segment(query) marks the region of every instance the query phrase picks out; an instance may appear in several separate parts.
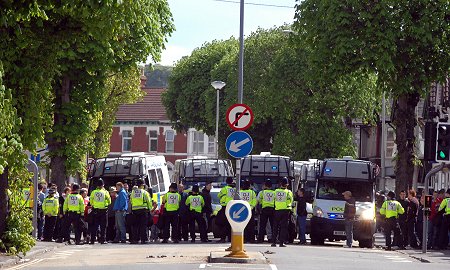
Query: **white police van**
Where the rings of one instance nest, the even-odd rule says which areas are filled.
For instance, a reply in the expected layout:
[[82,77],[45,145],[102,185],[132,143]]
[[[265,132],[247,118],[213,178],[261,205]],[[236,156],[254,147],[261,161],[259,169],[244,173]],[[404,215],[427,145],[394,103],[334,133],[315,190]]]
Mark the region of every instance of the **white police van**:
[[346,240],[344,219],[343,212],[344,214],[345,201],[342,193],[345,191],[351,191],[356,203],[356,219],[354,224],[353,239],[359,241],[359,246],[373,248],[376,219],[375,216],[375,180],[377,173],[377,166],[372,162],[360,160],[355,160],[350,157],[345,157],[341,159],[325,159],[319,169],[317,176],[317,182],[313,207],[313,216],[311,219],[311,231],[310,238],[313,245],[323,244],[325,239],[334,240]]

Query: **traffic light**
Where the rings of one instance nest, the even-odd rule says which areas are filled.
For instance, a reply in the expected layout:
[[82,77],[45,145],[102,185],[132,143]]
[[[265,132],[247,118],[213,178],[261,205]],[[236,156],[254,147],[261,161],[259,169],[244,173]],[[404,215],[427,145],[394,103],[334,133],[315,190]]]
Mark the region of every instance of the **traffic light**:
[[437,162],[441,162],[450,163],[450,123],[438,123],[437,127],[436,146],[436,156],[435,161]]

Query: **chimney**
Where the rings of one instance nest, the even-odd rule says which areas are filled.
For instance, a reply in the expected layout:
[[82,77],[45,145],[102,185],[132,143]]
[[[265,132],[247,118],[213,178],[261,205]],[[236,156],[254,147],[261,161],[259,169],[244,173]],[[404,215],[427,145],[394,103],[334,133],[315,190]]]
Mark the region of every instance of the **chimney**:
[[144,88],[146,84],[147,78],[145,75],[145,66],[141,66],[139,67],[141,75],[140,76],[140,82],[141,88]]

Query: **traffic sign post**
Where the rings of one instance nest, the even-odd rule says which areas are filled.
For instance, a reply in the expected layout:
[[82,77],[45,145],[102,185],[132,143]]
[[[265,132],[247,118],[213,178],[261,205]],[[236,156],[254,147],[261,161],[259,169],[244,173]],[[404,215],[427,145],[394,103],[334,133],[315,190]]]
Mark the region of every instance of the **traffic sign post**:
[[225,257],[242,258],[248,258],[249,256],[245,253],[244,248],[244,231],[250,219],[252,214],[250,205],[247,201],[239,200],[231,200],[226,207],[225,213],[228,220],[232,229],[231,246],[231,253]]

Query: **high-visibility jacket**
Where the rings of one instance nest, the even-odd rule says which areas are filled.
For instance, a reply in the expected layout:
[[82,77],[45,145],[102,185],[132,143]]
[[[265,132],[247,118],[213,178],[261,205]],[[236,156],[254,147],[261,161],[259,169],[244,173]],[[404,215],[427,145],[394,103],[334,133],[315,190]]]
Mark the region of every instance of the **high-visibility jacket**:
[[49,197],[45,198],[42,204],[42,208],[44,215],[56,216],[58,215],[59,207],[59,199],[52,196],[53,197]]
[[175,192],[169,192],[164,195],[163,203],[164,201],[165,209],[166,211],[171,212],[178,211],[180,202],[181,200],[181,196],[179,193]]
[[256,198],[256,194],[253,190],[249,189],[245,190],[240,190],[240,198],[245,201],[247,201],[250,205],[252,210],[253,209],[256,207],[257,202]]
[[64,200],[63,211],[65,213],[69,211],[70,212],[75,212],[79,214],[83,214],[85,209],[84,200],[81,195],[80,195],[76,193],[72,193],[68,195],[67,194],[65,201]]
[[133,189],[130,196],[130,199],[132,210],[148,209],[149,211],[152,207],[152,198],[151,200],[149,193],[145,190],[140,188],[138,189]]
[[386,216],[386,218],[390,218],[393,217],[398,218],[398,215],[402,214],[405,212],[403,207],[402,206],[398,201],[394,200],[386,200],[380,209],[380,214]]
[[275,192],[276,191],[267,189],[259,192],[258,197],[258,201],[263,209],[268,207],[273,208],[275,207]]
[[450,198],[445,198],[441,203],[439,208],[439,212],[440,211],[445,208],[445,212],[444,215],[450,215]]
[[31,208],[34,206],[33,203],[34,196],[33,195],[33,187],[22,188],[22,205],[24,205],[26,207]]
[[205,203],[204,204],[204,200],[202,196],[198,194],[194,195],[189,195],[185,203],[188,207],[189,206],[190,211],[194,211],[198,213],[201,213]]
[[291,191],[285,188],[279,188],[275,190],[275,210],[288,210],[292,209],[293,195]]
[[228,202],[234,199],[234,197],[236,190],[234,187],[230,186],[226,186],[222,188],[218,194],[218,197],[220,201],[221,206],[225,206],[229,203]]
[[107,191],[103,188],[101,189],[97,188],[91,192],[90,198],[90,202],[91,206],[95,209],[107,209],[108,207],[111,203],[111,198],[109,192]]

